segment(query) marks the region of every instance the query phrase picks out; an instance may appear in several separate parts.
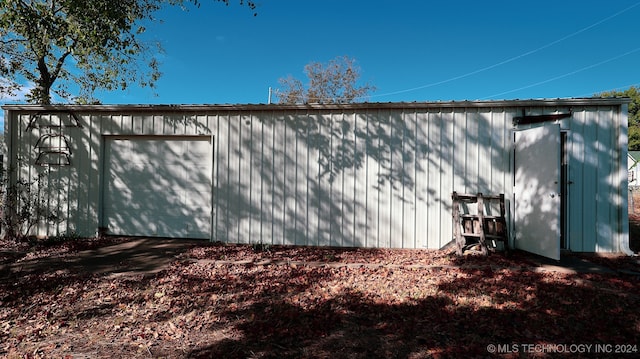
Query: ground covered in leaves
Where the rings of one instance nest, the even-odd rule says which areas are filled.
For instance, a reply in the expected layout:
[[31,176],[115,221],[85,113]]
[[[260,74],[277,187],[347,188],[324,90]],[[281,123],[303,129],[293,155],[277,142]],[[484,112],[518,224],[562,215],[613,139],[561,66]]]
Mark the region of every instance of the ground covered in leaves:
[[[392,358],[491,357],[493,349],[501,349],[500,358],[520,357],[526,349],[526,356],[541,357],[572,349],[568,345],[605,344],[597,357],[621,357],[620,351],[630,351],[629,357],[638,357],[640,330],[640,281],[637,275],[570,274],[538,270],[523,256],[514,252],[509,258],[502,255],[457,257],[445,251],[359,249],[355,250],[290,247],[259,248],[237,245],[196,245],[177,257],[168,268],[152,275],[116,276],[64,269],[31,271],[24,275],[7,270],[28,258],[67,255],[77,250],[99,246],[100,242],[80,244],[62,243],[25,251],[3,251],[0,281],[0,356],[11,358],[130,358]],[[612,265],[639,265],[631,259],[610,259],[605,264]],[[576,345],[565,357],[593,356],[593,352],[580,354]]]

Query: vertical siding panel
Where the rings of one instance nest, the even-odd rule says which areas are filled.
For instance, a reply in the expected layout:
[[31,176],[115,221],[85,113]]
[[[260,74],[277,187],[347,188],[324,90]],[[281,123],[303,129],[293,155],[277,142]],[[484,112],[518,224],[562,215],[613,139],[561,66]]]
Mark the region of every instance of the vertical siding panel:
[[455,162],[453,169],[453,175],[451,179],[453,183],[454,190],[460,193],[474,192],[468,186],[468,159],[470,142],[468,137],[472,135],[468,128],[468,121],[465,113],[455,112],[453,115],[453,141],[456,148],[456,153]]
[[164,121],[164,119],[158,119],[154,118],[150,125],[149,132],[155,135],[159,135],[163,133],[166,125],[167,121]]
[[353,137],[356,161],[354,161],[353,176],[353,245],[356,247],[367,247],[367,195],[368,191],[366,179],[367,175],[366,169],[367,157],[366,147],[367,135],[367,122],[366,115],[354,111],[353,118],[353,127],[354,125]]
[[342,204],[342,223],[343,245],[353,247],[357,241],[355,237],[355,208],[356,204],[355,191],[355,172],[358,159],[356,146],[357,142],[355,135],[356,118],[355,113],[351,112],[343,115],[343,142],[345,146],[344,152],[345,162],[343,173]]
[[500,108],[492,108],[487,115],[489,119],[491,128],[491,147],[489,156],[490,160],[484,165],[488,166],[488,170],[489,184],[492,192],[497,193],[504,193],[507,199],[506,190],[508,186],[504,175],[509,172],[508,167],[509,154],[510,148],[508,138],[508,129],[506,121],[504,117],[505,112]]
[[[37,153],[33,150],[40,136],[46,134],[42,125],[48,122],[49,115],[42,115],[37,123],[36,127],[26,131],[26,123],[29,123],[29,117],[25,116],[24,120],[25,124],[25,130],[21,130],[22,136],[22,141],[19,143],[24,143],[28,145],[23,148],[22,158],[24,168],[20,171],[19,178],[24,180],[28,183],[33,183],[32,187],[36,187],[38,192],[42,191],[47,192],[47,186],[48,178],[43,178],[42,183],[38,183],[38,175],[41,173],[45,173],[46,168],[40,167],[35,164]],[[42,223],[37,223],[34,227],[31,234],[38,235],[43,235],[43,232]]]
[[[29,131],[32,134],[28,137],[30,145],[25,149],[26,155],[25,157],[27,164],[33,165],[33,168],[28,168],[28,175],[26,178],[29,180],[37,183],[37,176],[41,173],[46,173],[46,168],[39,167],[34,164],[36,158],[33,150],[39,136],[46,133],[41,126],[36,129],[33,129]],[[43,235],[43,228],[42,223],[38,223],[35,227],[35,235]],[[48,186],[47,182],[50,180],[48,178],[44,178],[43,183],[39,184],[45,189],[39,188],[38,191],[47,191],[46,187]],[[43,123],[47,122],[49,117],[47,114],[46,119]],[[43,118],[46,116],[42,116]]]
[[271,153],[271,169],[269,170],[271,174],[271,183],[268,190],[271,192],[271,228],[272,244],[283,244],[283,223],[282,210],[283,206],[282,189],[283,185],[282,160],[282,129],[283,123],[282,118],[278,113],[271,111],[269,114],[269,120],[271,123],[271,137],[272,145],[270,149]]
[[[62,233],[68,233],[66,234],[76,233],[76,225],[75,220],[77,217],[77,177],[78,169],[77,164],[74,163],[72,158],[72,166],[65,168],[63,179],[63,185],[64,191],[61,195],[61,200],[64,205],[64,221],[59,229]],[[70,143],[75,141],[71,138]]]
[[513,181],[511,175],[511,165],[510,161],[512,156],[511,121],[507,120],[505,108],[491,108],[488,116],[491,128],[491,149],[489,154],[490,158],[488,164],[490,192],[497,194],[503,193],[505,196],[505,210],[506,222],[508,226],[507,233],[512,226],[510,220],[510,214],[511,198],[513,198]]
[[[217,114],[208,116],[208,122],[210,126],[214,128],[213,132],[212,155],[213,166],[211,183],[212,189],[212,214],[211,241],[220,241],[220,197],[219,199],[220,194],[219,190],[220,180],[219,176],[221,175],[220,168],[220,161],[219,157],[220,153],[221,137],[221,131],[220,116],[218,112]],[[157,122],[154,125],[154,132],[157,128]]]
[[229,225],[228,229],[229,233],[229,241],[233,243],[238,243],[241,241],[240,236],[240,229],[241,221],[240,214],[242,209],[240,200],[242,192],[241,191],[241,159],[243,155],[241,145],[241,131],[242,127],[240,123],[241,120],[239,115],[229,115],[229,151],[228,155],[229,161],[229,172],[227,178],[227,197],[228,217]]
[[502,191],[494,189],[491,184],[492,174],[492,150],[495,146],[492,135],[492,124],[490,118],[491,114],[489,109],[484,111],[478,110],[474,113],[475,117],[475,121],[478,132],[476,164],[476,169],[478,178],[477,181],[478,192],[480,192],[494,195],[502,192]]
[[313,194],[316,184],[315,178],[317,162],[316,152],[310,144],[311,127],[317,124],[314,120],[312,114],[306,111],[304,115],[304,127],[300,129],[301,133],[307,140],[305,144],[305,156],[304,161],[305,165],[304,169],[305,193],[305,209],[304,214],[306,218],[307,225],[305,229],[305,245],[311,245],[316,242],[317,236],[318,221],[317,220],[317,210],[314,205],[313,198]]
[[143,119],[141,133],[142,134],[150,135],[153,134],[154,123],[160,121],[165,121],[163,117],[157,116],[152,116],[152,117],[145,119]]
[[309,147],[307,131],[309,113],[306,111],[301,111],[297,117],[295,125],[297,146],[296,149],[296,214],[297,218],[296,229],[298,233],[296,240],[300,245],[308,245],[309,241],[309,205],[308,201],[309,197],[308,179],[309,177]]
[[582,215],[584,206],[584,179],[584,164],[585,146],[584,141],[585,113],[584,109],[580,109],[574,108],[573,119],[571,129],[568,135],[569,139],[569,157],[568,180],[573,183],[569,185],[568,200],[569,207],[568,218],[568,230],[567,247],[573,251],[582,251],[583,233],[583,219]]
[[[481,151],[482,147],[488,145],[481,142],[481,131],[486,130],[486,126],[481,126],[479,122],[482,120],[475,109],[466,109],[466,119],[467,127],[464,131],[468,134],[465,136],[467,144],[467,151],[466,155],[467,159],[466,164],[467,167],[465,172],[467,186],[466,184],[467,192],[475,193],[482,192],[487,193],[485,187],[480,178],[479,165],[480,156],[482,156]],[[457,156],[459,151],[454,151],[454,157]]]
[[330,210],[331,200],[329,196],[329,173],[325,172],[330,169],[330,156],[331,152],[330,143],[330,115],[325,115],[319,112],[317,115],[318,131],[317,136],[311,139],[318,151],[317,184],[314,197],[317,204],[318,218],[318,229],[317,246],[323,246],[330,245]]
[[341,246],[342,239],[341,200],[342,177],[341,148],[341,143],[342,139],[340,129],[340,125],[343,114],[340,112],[335,112],[331,111],[330,124],[329,126],[331,142],[330,147],[331,151],[330,176],[328,183],[329,187],[329,194],[330,202],[328,203],[330,212],[330,246]]
[[138,115],[140,116],[120,116],[120,119],[119,119],[121,123],[120,134],[129,135],[135,134],[134,133],[134,124],[136,120],[136,118],[140,118],[142,116]]
[[340,159],[340,148],[341,138],[339,126],[342,114],[331,111],[328,127],[330,140],[330,152],[329,175],[327,178],[327,190],[329,202],[327,204],[329,215],[329,246],[340,246],[342,241],[341,224],[341,196],[340,192],[342,184],[342,173]]
[[428,112],[420,112],[416,114],[416,168],[415,183],[416,203],[415,207],[416,237],[416,248],[428,247],[428,213],[429,207],[428,202],[430,198],[428,176],[430,158],[429,151],[429,116]]
[[349,138],[350,129],[343,126],[350,126],[348,119],[349,114],[342,112],[339,126],[341,127],[340,136],[341,145],[340,152],[341,165],[340,186],[338,191],[340,196],[340,201],[339,213],[341,213],[340,219],[340,237],[339,241],[341,246],[352,246],[351,233],[352,213],[349,199],[348,184],[352,175],[352,166],[348,165],[353,162],[352,144]]
[[[249,132],[248,143],[250,168],[247,173],[250,177],[249,182],[249,188],[248,192],[250,206],[249,217],[249,232],[248,243],[259,243],[264,239],[260,237],[261,221],[261,186],[262,182],[260,173],[261,169],[261,155],[262,143],[261,145],[262,136],[261,123],[257,121],[253,112],[249,112],[243,119],[244,122]],[[271,244],[271,239],[266,243]]]
[[262,241],[274,244],[273,227],[274,222],[273,211],[273,138],[273,125],[269,113],[261,112],[259,121],[262,131],[261,165],[260,169],[261,175],[261,186],[260,190],[261,196],[260,200],[261,228],[260,227]]
[[241,207],[238,213],[239,221],[239,230],[238,239],[239,243],[252,243],[251,232],[251,223],[253,208],[251,189],[252,179],[251,173],[252,161],[252,152],[251,143],[252,139],[251,124],[244,113],[238,116],[238,126],[240,130],[240,140],[238,154],[239,162],[238,185],[239,183],[238,196],[238,201]]
[[367,162],[366,166],[367,174],[366,187],[368,192],[367,199],[367,211],[368,215],[367,220],[367,247],[380,247],[380,220],[379,216],[380,208],[379,199],[380,195],[379,180],[378,174],[380,170],[379,154],[380,142],[379,134],[381,126],[381,122],[377,111],[372,111],[367,113],[366,119],[367,121]]
[[[184,129],[182,133],[180,134],[189,135],[195,135],[197,134],[198,124],[198,120],[199,120],[197,115],[183,114],[184,115],[178,117],[178,122],[184,124]],[[168,116],[164,116],[166,120],[166,118]]]
[[113,129],[112,129],[114,125],[113,116],[109,116],[104,114],[96,114],[95,117],[96,115],[95,121],[99,122],[99,131],[101,131],[97,133],[104,135],[108,135],[113,134]]
[[367,153],[369,154],[367,168],[368,172],[367,179],[369,195],[367,199],[369,211],[369,233],[367,237],[369,242],[369,247],[380,247],[381,240],[380,231],[380,199],[381,195],[380,184],[380,148],[381,142],[380,137],[381,125],[382,127],[379,110],[370,110],[368,117],[368,138],[370,138]]
[[[142,133],[143,125],[143,121],[144,123],[146,115],[135,115],[137,116],[133,116],[131,121],[128,125],[127,127],[126,134],[131,135],[139,134]],[[154,116],[155,115],[150,115],[150,117]]]
[[[380,159],[379,168],[377,175],[380,180],[378,181],[379,195],[378,201],[379,213],[378,219],[379,223],[379,241],[378,246],[384,248],[389,247],[392,233],[391,227],[392,219],[391,212],[392,186],[392,182],[389,177],[390,173],[393,169],[392,164],[392,159],[390,154],[391,148],[391,141],[392,135],[390,127],[392,119],[388,110],[383,111],[378,111],[379,120],[381,125],[379,129],[380,133],[379,152]],[[388,178],[380,177],[380,174]]]
[[130,132],[130,134],[135,135],[140,134],[144,134],[144,123],[149,121],[153,119],[156,115],[144,116],[146,115],[142,115],[140,116],[136,116],[133,118],[132,125]]
[[283,148],[284,157],[283,161],[285,170],[284,175],[284,186],[283,190],[284,206],[284,243],[290,245],[296,244],[295,223],[295,173],[296,159],[295,154],[296,136],[295,131],[296,117],[296,113],[285,113],[284,142],[284,150]]
[[504,171],[503,175],[504,181],[505,194],[507,219],[509,235],[510,245],[513,245],[514,221],[514,203],[512,202],[514,198],[514,180],[513,176],[514,170],[513,166],[514,146],[514,133],[512,127],[514,112],[511,112],[504,108],[502,113],[499,117],[504,124],[504,145],[505,151],[503,155],[504,161]]
[[[131,116],[125,115],[112,115],[112,118],[114,122],[112,128],[113,134],[121,135],[126,133],[125,129],[131,124]],[[125,120],[130,119],[127,121]]]
[[[45,191],[47,198],[47,210],[56,215],[64,215],[64,209],[61,200],[61,193],[63,190],[63,185],[61,182],[62,174],[60,173],[64,171],[64,168],[60,166],[46,166],[41,170],[46,176],[43,181],[45,185]],[[58,115],[48,115],[48,121],[44,124],[51,127],[44,127],[43,130],[46,133],[54,133],[63,129],[60,127],[60,120]],[[59,234],[58,230],[59,230],[60,223],[50,223],[42,221],[41,224],[42,232],[38,234],[43,234],[47,236],[51,236]],[[56,138],[51,140],[51,144],[55,146],[61,146],[62,138]],[[34,147],[31,148],[32,152],[36,152]]]
[[415,110],[409,112],[403,113],[403,122],[405,126],[405,132],[403,135],[403,146],[402,150],[403,160],[405,167],[405,177],[403,183],[403,203],[403,216],[402,214],[403,227],[402,248],[417,248],[416,235],[415,231],[416,197],[416,162],[418,150],[418,144],[416,140],[416,115]]
[[586,108],[585,111],[584,146],[585,155],[583,165],[583,181],[584,185],[583,190],[583,217],[582,221],[584,230],[583,235],[583,251],[593,251],[596,247],[596,241],[597,229],[596,225],[597,205],[597,169],[599,165],[598,161],[597,144],[597,114],[594,108]]
[[314,138],[316,131],[320,131],[320,116],[315,112],[305,114],[306,121],[304,132],[307,139],[307,145],[308,149],[306,162],[307,200],[308,205],[307,216],[308,227],[306,233],[308,232],[307,245],[319,245],[320,241],[320,215],[319,213],[320,203],[318,195],[320,179],[319,160],[320,162],[318,147],[314,145]]
[[123,121],[127,118],[130,118],[130,116],[121,114],[122,115],[113,115],[109,116],[111,119],[112,123],[109,129],[111,132],[111,134],[117,135],[121,135],[125,133],[124,128],[126,127],[126,123]]
[[[67,233],[77,233],[77,220],[79,216],[78,209],[78,188],[79,184],[78,179],[82,164],[77,157],[80,139],[79,136],[79,132],[83,129],[67,126],[63,129],[66,133],[72,153],[71,158],[71,166],[66,169],[64,176],[64,182],[65,193],[63,197],[65,204],[64,224],[61,230]],[[67,124],[71,124],[70,115],[67,115]]]
[[285,234],[284,230],[285,216],[284,210],[285,206],[285,199],[284,197],[286,172],[285,165],[285,131],[286,125],[283,113],[272,113],[273,121],[273,158],[272,197],[273,226],[273,244],[283,244]]
[[81,130],[87,134],[87,140],[89,144],[87,152],[87,166],[85,170],[88,171],[88,180],[86,184],[87,192],[87,222],[93,221],[93,226],[89,227],[95,231],[100,226],[104,226],[103,219],[101,216],[103,208],[101,208],[102,204],[101,196],[104,192],[104,188],[100,178],[104,176],[104,168],[101,160],[104,149],[105,142],[102,134],[104,131],[104,121],[109,119],[98,114],[87,116],[88,123],[82,125],[87,127]]
[[103,196],[105,192],[105,184],[103,180],[106,176],[104,172],[104,165],[103,161],[105,148],[105,138],[102,136],[107,132],[107,128],[113,126],[112,117],[96,114],[95,116],[91,116],[88,133],[89,138],[88,140],[92,146],[89,150],[88,156],[92,165],[87,186],[88,193],[91,194],[89,200],[88,211],[93,211],[88,215],[93,215],[97,222],[95,226],[106,226],[104,215],[104,209]]
[[390,177],[392,180],[390,183],[390,200],[391,204],[390,209],[390,234],[389,247],[394,248],[402,248],[404,232],[403,209],[403,196],[405,167],[403,147],[404,125],[403,121],[404,111],[399,111],[395,110],[390,113],[389,119],[390,131],[389,151],[390,155]]
[[223,165],[221,167],[223,171],[220,175],[219,197],[222,204],[222,218],[223,238],[226,243],[237,241],[237,222],[232,211],[231,202],[232,196],[236,190],[234,183],[237,176],[237,161],[232,155],[237,145],[237,140],[238,133],[233,129],[237,127],[234,123],[234,118],[228,111],[221,120],[220,139],[221,141],[219,158]]
[[283,189],[284,193],[284,212],[285,244],[292,245],[296,244],[296,202],[295,204],[296,180],[296,137],[295,128],[296,114],[285,114],[285,119],[284,156],[284,167],[285,185]]
[[613,177],[612,159],[616,158],[612,146],[614,135],[612,128],[615,120],[613,117],[612,109],[608,107],[599,107],[597,110],[597,147],[596,149],[598,158],[597,177],[597,190],[596,194],[597,206],[596,212],[597,232],[595,252],[611,252],[615,247],[613,241],[614,232],[611,227],[616,223],[612,217],[612,209],[614,202],[615,187],[612,181]]
[[342,240],[341,225],[341,196],[340,192],[342,185],[342,176],[340,152],[341,137],[339,127],[342,114],[339,112],[330,111],[330,120],[327,127],[329,132],[330,142],[330,155],[329,174],[326,178],[327,192],[329,202],[326,204],[329,215],[329,245],[334,246],[339,246]]
[[440,176],[440,187],[438,193],[440,194],[439,217],[440,228],[437,248],[440,248],[450,242],[452,238],[451,194],[453,190],[453,183],[451,179],[453,175],[453,163],[455,147],[453,141],[453,112],[447,112],[443,114],[443,123],[444,127],[441,133],[441,140],[442,158]]
[[309,239],[309,218],[308,214],[309,208],[308,200],[309,194],[308,182],[309,174],[309,166],[308,162],[309,150],[309,143],[304,139],[308,139],[307,130],[308,112],[305,111],[296,116],[295,127],[296,139],[295,158],[296,166],[295,170],[296,174],[295,179],[296,184],[295,189],[295,195],[296,205],[295,209],[296,217],[296,244],[301,245],[308,245]]
[[89,185],[89,176],[92,169],[92,165],[97,165],[97,162],[92,162],[89,154],[93,144],[90,143],[91,131],[91,115],[86,116],[79,116],[82,128],[78,128],[75,132],[74,141],[75,145],[72,159],[76,168],[76,175],[73,181],[75,184],[73,192],[74,200],[74,208],[69,217],[77,219],[74,224],[70,226],[70,230],[75,231],[78,235],[85,236],[86,231],[90,228],[97,229],[97,226],[91,226],[90,220],[92,212],[88,206],[89,202],[89,190],[85,187]]
[[436,110],[430,110],[428,113],[428,168],[427,172],[428,200],[428,214],[427,218],[428,248],[440,248],[439,213],[440,200],[438,197],[440,193],[440,173],[442,162],[442,153],[443,147],[441,143],[441,130],[443,127],[442,114]]

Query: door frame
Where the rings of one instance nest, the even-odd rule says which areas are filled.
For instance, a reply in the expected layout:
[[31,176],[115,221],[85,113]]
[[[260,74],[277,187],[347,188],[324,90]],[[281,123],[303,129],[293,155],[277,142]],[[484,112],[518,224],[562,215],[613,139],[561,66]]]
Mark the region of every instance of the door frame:
[[569,179],[570,175],[569,170],[570,170],[569,145],[569,131],[561,128],[560,131],[561,140],[560,155],[561,159],[560,180],[560,193],[561,197],[560,208],[560,250],[567,250],[570,248],[569,237],[569,227],[568,223],[569,213],[569,186],[573,183]]
[[210,155],[211,159],[210,184],[211,188],[210,205],[210,215],[209,241],[213,241],[214,237],[214,208],[215,176],[217,172],[215,168],[216,160],[215,136],[198,134],[195,135],[181,134],[101,134],[98,163],[98,180],[99,192],[97,200],[98,204],[97,210],[98,216],[98,226],[96,235],[107,234],[107,220],[105,207],[106,203],[106,199],[109,164],[106,160],[107,149],[109,141],[118,140],[160,140],[164,139],[171,140],[194,140],[198,141],[208,139],[210,142]]

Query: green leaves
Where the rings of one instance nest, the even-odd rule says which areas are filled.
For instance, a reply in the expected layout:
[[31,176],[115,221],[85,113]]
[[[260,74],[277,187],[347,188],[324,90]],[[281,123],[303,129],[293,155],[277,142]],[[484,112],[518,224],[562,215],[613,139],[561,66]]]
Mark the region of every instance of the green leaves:
[[[36,0],[29,1],[16,0],[3,0],[3,6],[0,10],[0,76],[7,80],[8,85],[0,84],[0,91],[5,92],[31,81],[36,85],[27,97],[29,102],[47,104],[52,103],[52,94],[57,94],[61,99],[84,103],[95,102],[94,94],[97,89],[115,90],[123,89],[132,84],[152,87],[160,75],[156,56],[162,49],[156,44],[148,44],[139,38],[146,30],[143,21],[155,21],[154,13],[165,6],[180,6],[184,9],[189,4],[198,5],[198,0]],[[255,11],[255,3],[240,0],[240,4],[246,5]],[[230,0],[216,0],[228,4]]]
[[598,94],[599,97],[629,97],[631,100],[628,110],[628,124],[629,128],[628,149],[636,151],[640,150],[640,89],[634,86],[633,86],[628,89],[623,91],[611,91]]

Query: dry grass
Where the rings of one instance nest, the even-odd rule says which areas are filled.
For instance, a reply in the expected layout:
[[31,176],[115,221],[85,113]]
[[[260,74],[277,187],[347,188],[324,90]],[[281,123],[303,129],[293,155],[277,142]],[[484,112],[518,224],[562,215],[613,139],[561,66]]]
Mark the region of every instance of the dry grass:
[[[117,277],[65,270],[2,274],[0,282],[0,356],[12,358],[86,357],[95,358],[143,357],[190,358],[388,358],[487,357],[487,345],[523,343],[540,344],[577,343],[636,344],[640,333],[640,315],[638,311],[640,284],[637,277],[584,274],[576,275],[534,271],[526,259],[516,254],[508,258],[501,256],[459,258],[440,251],[350,250],[275,247],[269,252],[254,252],[250,246],[195,246],[165,270],[155,275]],[[519,357],[516,352],[501,357]]]

